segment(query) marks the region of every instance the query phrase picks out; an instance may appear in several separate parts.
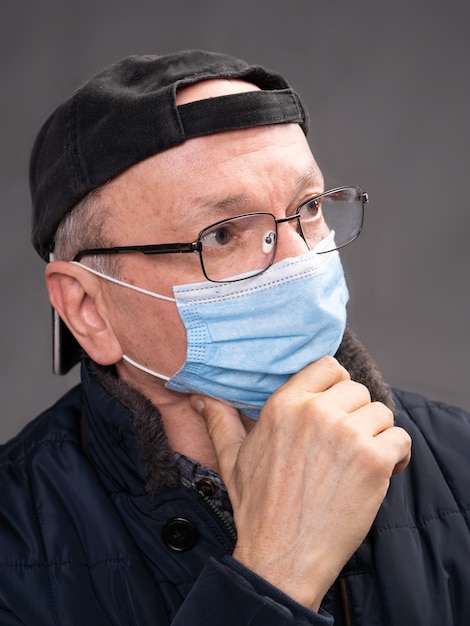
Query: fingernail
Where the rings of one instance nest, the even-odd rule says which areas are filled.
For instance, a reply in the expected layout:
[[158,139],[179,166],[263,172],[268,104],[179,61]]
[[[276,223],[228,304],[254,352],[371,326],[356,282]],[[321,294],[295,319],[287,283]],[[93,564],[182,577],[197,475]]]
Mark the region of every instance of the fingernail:
[[191,400],[191,404],[193,408],[196,412],[201,413],[204,409],[205,405],[204,401],[200,398],[196,398]]

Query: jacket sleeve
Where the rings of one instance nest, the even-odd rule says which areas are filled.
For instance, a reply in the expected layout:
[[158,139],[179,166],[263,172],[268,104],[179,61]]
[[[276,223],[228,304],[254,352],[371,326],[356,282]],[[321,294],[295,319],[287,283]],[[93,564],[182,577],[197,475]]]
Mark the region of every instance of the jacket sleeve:
[[291,625],[306,626],[332,626],[334,619],[324,612],[316,613],[302,606],[230,557],[227,556],[220,562],[211,557],[172,622],[172,626],[222,626],[287,626]]

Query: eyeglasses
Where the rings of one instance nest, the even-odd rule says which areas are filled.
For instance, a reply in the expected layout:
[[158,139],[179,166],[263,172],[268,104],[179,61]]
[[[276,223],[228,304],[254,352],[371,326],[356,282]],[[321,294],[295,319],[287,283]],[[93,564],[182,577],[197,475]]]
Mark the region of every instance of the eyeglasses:
[[357,238],[361,231],[364,217],[364,208],[369,196],[358,187],[347,186],[336,188],[315,196],[300,205],[294,215],[278,219],[270,213],[264,212],[247,213],[219,221],[201,230],[195,242],[187,243],[175,243],[111,247],[86,249],[77,253],[73,260],[80,261],[84,256],[117,254],[138,252],[148,255],[154,255],[198,252],[202,269],[206,279],[213,282],[230,282],[245,279],[264,272],[274,261],[278,237],[278,224],[290,223],[304,240],[309,250],[315,250],[319,253],[325,253],[342,248]]

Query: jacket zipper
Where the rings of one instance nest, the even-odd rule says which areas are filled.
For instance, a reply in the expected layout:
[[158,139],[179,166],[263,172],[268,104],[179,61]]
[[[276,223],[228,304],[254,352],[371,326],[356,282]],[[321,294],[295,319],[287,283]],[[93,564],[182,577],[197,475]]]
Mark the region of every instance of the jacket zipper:
[[235,544],[237,537],[237,533],[236,528],[234,523],[229,521],[224,514],[211,500],[208,496],[204,494],[202,490],[197,490],[198,495],[200,498],[221,523],[224,527]]

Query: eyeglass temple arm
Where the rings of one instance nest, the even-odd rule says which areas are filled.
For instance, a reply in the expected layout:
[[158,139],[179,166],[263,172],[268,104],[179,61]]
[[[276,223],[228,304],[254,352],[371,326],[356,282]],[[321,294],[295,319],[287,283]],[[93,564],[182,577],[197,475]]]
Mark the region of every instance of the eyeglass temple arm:
[[202,243],[198,242],[186,243],[160,244],[153,244],[137,246],[124,246],[101,248],[86,249],[77,253],[73,260],[79,262],[84,256],[118,254],[134,252],[140,252],[147,255],[153,255],[173,253],[190,253],[200,251]]

